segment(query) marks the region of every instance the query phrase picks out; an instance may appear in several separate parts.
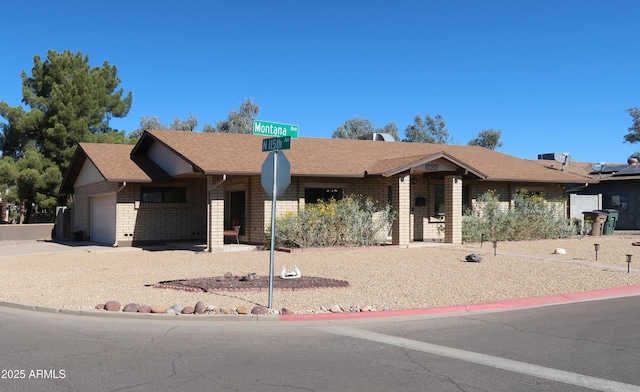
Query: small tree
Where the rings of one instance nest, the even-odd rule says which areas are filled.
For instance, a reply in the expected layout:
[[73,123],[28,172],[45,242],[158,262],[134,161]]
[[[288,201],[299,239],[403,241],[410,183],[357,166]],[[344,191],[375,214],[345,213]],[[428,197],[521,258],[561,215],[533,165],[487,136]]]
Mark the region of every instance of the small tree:
[[624,141],[634,144],[635,143],[640,142],[640,108],[635,107],[633,108],[629,108],[625,110],[632,118],[632,125],[628,129],[629,133],[624,136]]
[[476,138],[472,139],[468,144],[474,146],[480,146],[492,150],[502,146],[502,142],[500,142],[502,131],[500,130],[489,129],[487,130],[481,130]]
[[369,120],[365,118],[359,117],[349,118],[345,123],[337,127],[337,128],[332,135],[332,138],[347,139],[357,139],[362,136],[366,136],[366,135],[374,132],[375,128],[374,124]]
[[253,133],[253,123],[260,109],[258,105],[254,103],[252,99],[247,99],[240,104],[239,111],[233,110],[229,112],[227,120],[219,121],[214,128],[207,123],[202,131],[209,132],[229,133],[244,134],[249,134]]
[[397,125],[393,122],[389,123],[382,128],[376,128],[374,124],[368,119],[360,117],[355,117],[347,120],[344,124],[340,125],[332,135],[332,138],[349,139],[357,139],[372,133],[386,133],[391,135],[396,141],[399,140]]
[[451,140],[442,115],[438,114],[434,118],[427,114],[424,119],[419,115],[415,116],[414,120],[414,124],[408,126],[405,130],[405,142],[425,143],[448,144]]

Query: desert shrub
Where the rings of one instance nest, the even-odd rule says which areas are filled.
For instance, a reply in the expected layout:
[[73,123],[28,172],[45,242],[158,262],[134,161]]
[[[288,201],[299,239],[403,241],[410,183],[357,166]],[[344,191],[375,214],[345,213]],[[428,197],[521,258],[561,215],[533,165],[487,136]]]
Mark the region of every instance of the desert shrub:
[[[276,246],[304,248],[309,247],[358,246],[365,246],[376,245],[384,243],[391,225],[395,219],[396,213],[392,210],[390,204],[378,209],[374,200],[353,196],[348,196],[340,200],[334,200],[308,205],[298,213],[288,213],[276,219]],[[267,234],[267,242],[270,242],[270,230]]]
[[513,205],[511,209],[504,208],[499,201],[499,195],[493,191],[489,191],[479,197],[475,209],[466,211],[463,217],[463,242],[481,241],[483,234],[485,239],[498,240],[521,240],[566,238],[576,233],[575,229],[568,219],[564,218],[562,211],[556,204],[548,203],[543,196],[532,193],[522,189],[514,194]]

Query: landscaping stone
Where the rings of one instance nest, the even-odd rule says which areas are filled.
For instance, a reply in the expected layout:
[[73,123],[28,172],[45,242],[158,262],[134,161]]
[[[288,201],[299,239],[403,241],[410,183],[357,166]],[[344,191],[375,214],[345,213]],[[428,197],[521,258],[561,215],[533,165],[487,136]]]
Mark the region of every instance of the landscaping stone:
[[184,306],[180,304],[175,304],[170,308],[173,309],[175,313],[181,313],[184,308]]
[[261,306],[255,306],[251,311],[252,314],[261,315],[267,314],[269,313],[269,309],[267,307]]
[[339,313],[343,312],[342,308],[338,305],[334,305],[328,310],[332,313]]
[[290,315],[294,314],[294,312],[287,308],[285,308],[283,307],[280,312],[280,314],[286,315]]
[[104,309],[108,311],[120,311],[121,307],[121,305],[119,302],[115,301],[107,301],[105,304]]
[[130,303],[126,305],[125,305],[123,309],[123,312],[138,312],[139,306],[138,304],[134,303]]
[[151,313],[152,311],[152,307],[148,305],[143,305],[139,307],[138,310],[139,313]]
[[183,314],[193,314],[195,310],[194,307],[188,306],[187,306],[183,308],[181,312]]
[[474,254],[470,254],[465,257],[465,260],[468,262],[478,262],[482,261],[482,257],[478,255]]
[[151,309],[151,313],[167,313],[167,311],[171,308],[168,306],[153,306]]
[[97,305],[96,304],[95,309],[99,310],[103,310],[105,309],[105,305],[106,304],[102,303]]
[[236,310],[237,313],[240,314],[248,314],[250,312],[249,308],[243,305],[240,305]]

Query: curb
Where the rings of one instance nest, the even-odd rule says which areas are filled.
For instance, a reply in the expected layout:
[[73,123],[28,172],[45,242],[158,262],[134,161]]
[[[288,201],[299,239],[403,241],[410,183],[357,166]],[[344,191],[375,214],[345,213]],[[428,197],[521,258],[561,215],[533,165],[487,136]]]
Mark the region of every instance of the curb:
[[280,321],[328,321],[383,318],[416,316],[459,313],[467,313],[501,311],[531,308],[538,307],[616,298],[640,295],[640,285],[633,285],[614,288],[591,290],[590,291],[513,299],[466,305],[457,305],[429,308],[425,308],[402,310],[359,312],[327,313],[319,314],[284,315],[278,315]]
[[142,313],[117,311],[113,312],[97,310],[71,309],[47,307],[42,306],[0,301],[0,307],[54,314],[59,314],[75,316],[145,320],[163,320],[199,322],[207,321],[238,322],[272,322],[277,321],[290,322],[355,320],[454,314],[463,313],[494,312],[591,301],[625,297],[640,295],[640,285],[627,286],[570,293],[504,300],[468,305],[459,305],[401,310],[310,314],[276,315],[196,315],[177,315]]
[[191,315],[152,313],[145,313],[83,309],[73,309],[46,307],[42,306],[0,301],[0,307],[54,314],[59,314],[75,316],[84,316],[104,318],[137,319],[135,320],[156,320],[160,319],[164,320],[187,321],[251,321],[255,322],[274,321],[278,321],[277,315],[256,315],[252,314],[244,315],[209,315],[205,314],[199,315]]

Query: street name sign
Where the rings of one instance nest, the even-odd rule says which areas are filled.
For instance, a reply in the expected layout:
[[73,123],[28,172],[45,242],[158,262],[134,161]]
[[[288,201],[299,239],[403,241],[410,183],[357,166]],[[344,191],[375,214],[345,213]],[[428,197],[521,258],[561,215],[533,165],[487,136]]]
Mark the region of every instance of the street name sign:
[[258,120],[254,120],[253,134],[257,135],[274,136],[278,137],[283,136],[289,136],[292,138],[298,138],[298,125],[286,124],[269,122]]
[[290,149],[291,141],[291,136],[282,136],[284,137],[279,137],[263,139],[262,146],[262,152],[266,152],[280,150],[286,150]]

